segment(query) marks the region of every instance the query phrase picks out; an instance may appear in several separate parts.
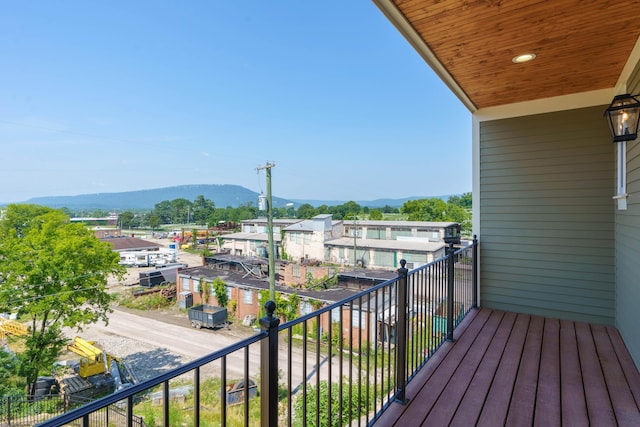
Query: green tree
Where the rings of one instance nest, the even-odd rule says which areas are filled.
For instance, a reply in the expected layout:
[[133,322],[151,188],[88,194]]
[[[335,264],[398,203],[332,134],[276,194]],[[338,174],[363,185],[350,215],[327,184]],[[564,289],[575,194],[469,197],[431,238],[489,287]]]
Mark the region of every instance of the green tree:
[[226,283],[220,277],[216,277],[212,283],[213,291],[219,306],[222,307],[227,307],[228,301],[228,296],[226,287]]
[[19,355],[19,372],[31,386],[31,393],[40,372],[51,367],[67,341],[61,333],[62,327],[74,327],[81,330],[84,325],[107,320],[112,296],[107,291],[107,278],[112,274],[121,279],[124,274],[124,267],[118,265],[119,257],[108,243],[101,242],[93,233],[81,224],[70,223],[69,218],[61,211],[42,206],[13,204],[7,207],[6,214],[0,222],[0,275],[3,279],[0,283],[0,307],[5,311],[17,312],[20,317],[29,319],[30,332],[26,338],[24,351]]
[[0,383],[0,396],[19,396],[24,394],[24,384],[20,384],[20,381],[17,375],[18,369],[18,362],[14,355],[0,348],[0,376],[3,380]]
[[450,204],[453,204],[465,209],[471,209],[472,207],[472,193],[468,192],[464,193],[460,196],[454,195],[456,196],[450,196],[447,202]]
[[305,204],[300,205],[298,209],[297,210],[296,217],[302,219],[308,219],[312,218],[315,214],[315,210],[313,206],[307,203],[303,203]]
[[378,209],[372,209],[369,214],[369,220],[381,220],[383,219],[383,215],[382,212]]
[[191,215],[192,206],[192,202],[187,199],[183,198],[178,198],[171,201],[172,215],[172,221],[175,223],[185,224],[190,222],[192,218]]
[[147,221],[150,228],[154,230],[158,229],[161,223],[161,217],[158,215],[153,213],[148,216],[148,220]]
[[447,210],[448,204],[439,198],[430,198],[428,199],[424,199],[410,200],[404,203],[401,209],[401,213],[408,215],[408,221],[432,221],[439,222],[448,221]]
[[192,205],[192,211],[193,209],[192,217],[194,222],[199,225],[206,225],[209,217],[215,210],[215,205],[213,201],[207,199],[202,195],[197,196]]
[[153,213],[161,219],[161,223],[167,224],[173,222],[173,209],[170,201],[166,200],[154,205],[154,209]]
[[131,227],[132,222],[135,216],[133,212],[130,211],[126,211],[122,213],[119,216],[120,227],[123,229],[127,226]]

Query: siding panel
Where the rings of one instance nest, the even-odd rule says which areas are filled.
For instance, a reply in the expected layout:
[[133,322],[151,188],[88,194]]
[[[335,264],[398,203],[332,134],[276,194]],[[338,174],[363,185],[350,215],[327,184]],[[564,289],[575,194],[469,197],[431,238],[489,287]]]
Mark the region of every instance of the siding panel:
[[480,123],[480,186],[481,302],[488,307],[566,319],[608,324],[613,324],[615,316],[614,268],[615,256],[613,196],[614,188],[614,149],[602,114],[606,106],[567,111]]
[[[627,142],[627,210],[621,211],[616,211],[616,306],[616,324],[637,366],[640,366],[640,328],[638,328],[638,307],[640,307],[640,151],[640,141]],[[640,91],[640,65],[636,67],[627,84],[629,92],[635,94]]]

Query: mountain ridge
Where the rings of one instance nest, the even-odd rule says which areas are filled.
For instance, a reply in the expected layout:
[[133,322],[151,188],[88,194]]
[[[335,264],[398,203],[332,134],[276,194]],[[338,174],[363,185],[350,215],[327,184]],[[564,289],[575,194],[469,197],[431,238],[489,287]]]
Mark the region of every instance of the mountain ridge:
[[[126,210],[133,209],[152,209],[156,204],[166,200],[172,200],[182,198],[192,201],[200,195],[213,201],[216,207],[223,208],[230,206],[235,207],[247,204],[257,205],[257,201],[260,194],[239,185],[227,184],[191,184],[150,189],[105,193],[84,194],[69,196],[48,196],[31,198],[22,203],[38,204],[55,208],[86,209]],[[440,196],[414,196],[396,199],[382,198],[371,200],[354,200],[360,205],[374,208],[387,206],[400,207],[405,201],[435,197],[446,200],[450,195]],[[331,206],[338,205],[348,202],[350,200],[332,200],[290,199],[273,195],[273,207],[283,207],[292,202],[296,207],[306,203],[315,207],[323,205]]]

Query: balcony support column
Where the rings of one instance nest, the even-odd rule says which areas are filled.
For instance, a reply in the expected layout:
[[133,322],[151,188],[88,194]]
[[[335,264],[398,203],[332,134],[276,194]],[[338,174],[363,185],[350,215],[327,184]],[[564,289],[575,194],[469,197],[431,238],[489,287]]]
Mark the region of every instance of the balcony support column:
[[264,305],[267,315],[260,320],[261,331],[267,333],[267,338],[261,341],[261,372],[260,395],[261,415],[261,427],[278,426],[278,327],[281,320],[273,315],[277,304],[273,301],[269,301]]
[[406,388],[407,376],[406,372],[407,366],[406,362],[407,350],[407,313],[408,309],[407,292],[407,284],[408,270],[405,266],[407,262],[403,259],[399,261],[402,267],[397,270],[398,274],[397,299],[396,304],[396,323],[397,329],[395,339],[396,361],[396,373],[395,377],[396,385],[396,394],[395,401],[404,405],[408,403],[406,396]]
[[453,243],[450,243],[446,250],[447,274],[447,335],[446,337],[447,341],[453,341],[454,319],[454,300],[455,278],[455,249]]

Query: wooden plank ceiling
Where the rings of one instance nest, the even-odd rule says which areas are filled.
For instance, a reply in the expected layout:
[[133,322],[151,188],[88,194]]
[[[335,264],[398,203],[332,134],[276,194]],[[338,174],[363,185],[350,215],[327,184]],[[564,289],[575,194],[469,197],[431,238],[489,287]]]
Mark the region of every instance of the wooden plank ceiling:
[[[477,109],[532,100],[614,87],[640,34],[640,0],[612,2],[608,0],[556,0],[550,1],[518,0],[391,0]],[[514,56],[531,52],[538,56],[532,61],[518,64],[512,62]]]

